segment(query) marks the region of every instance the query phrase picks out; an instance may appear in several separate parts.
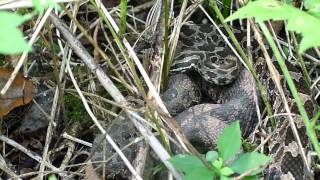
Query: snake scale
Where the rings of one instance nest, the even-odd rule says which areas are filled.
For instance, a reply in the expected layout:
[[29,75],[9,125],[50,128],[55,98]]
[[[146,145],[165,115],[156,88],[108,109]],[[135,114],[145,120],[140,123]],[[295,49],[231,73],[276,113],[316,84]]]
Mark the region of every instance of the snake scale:
[[[258,121],[257,116],[255,98],[259,97],[255,90],[255,82],[248,71],[241,66],[239,62],[216,29],[213,25],[198,25],[191,23],[187,23],[181,28],[180,41],[171,71],[175,73],[187,73],[189,76],[179,74],[171,76],[170,88],[163,96],[172,114],[177,114],[175,118],[190,141],[192,143],[208,150],[216,147],[217,138],[221,133],[223,128],[235,120],[240,120],[241,129],[244,135],[250,134]],[[279,116],[276,120],[277,129],[272,137],[269,147],[269,156],[274,157],[274,162],[268,167],[267,174],[268,179],[308,179],[313,178],[305,173],[305,165],[300,154],[291,129],[286,116]],[[285,113],[284,106],[271,79],[264,61],[259,55],[259,46],[253,47],[253,60],[256,65],[257,71],[261,80],[267,89],[268,96],[273,107],[274,113]],[[293,78],[310,117],[314,111],[309,91],[303,78],[301,71],[291,64],[286,62],[291,74]],[[299,114],[283,77],[281,76],[282,86],[288,98],[292,113],[296,114],[294,119],[303,145],[306,149],[310,146],[303,123],[297,114]],[[244,32],[234,29],[235,34],[245,49],[246,37]],[[189,91],[186,87],[186,81],[188,85]],[[274,60],[274,65],[279,68]],[[201,77],[196,77],[198,73]]]
[[[168,90],[163,93],[162,97],[171,115],[175,116],[176,120],[191,143],[202,152],[215,148],[217,139],[225,127],[232,122],[236,120],[240,120],[241,131],[244,136],[250,135],[258,122],[256,107],[260,105],[259,95],[255,89],[255,82],[251,75],[251,73],[244,68],[213,25],[197,25],[193,23],[187,23],[182,26],[174,62],[171,69],[171,74],[169,82]],[[266,179],[308,179],[304,172],[305,166],[300,155],[294,138],[291,129],[285,116],[279,116],[275,133],[272,137],[268,156],[274,157],[274,161],[266,171]],[[282,102],[269,75],[264,62],[259,56],[259,50],[258,46],[254,46],[253,53],[253,57],[260,79],[266,87],[271,104],[274,104],[274,113],[285,113]],[[132,125],[130,129],[130,121],[116,118],[115,123],[109,127],[109,133],[119,145],[130,144],[131,140],[137,136]],[[310,114],[313,112],[313,106],[310,102],[309,92],[304,83],[300,72],[293,66],[288,64],[290,68],[301,96],[304,100],[305,106]],[[130,173],[122,162],[119,157],[115,157],[107,164],[106,169],[109,178],[117,177],[126,178],[130,177]],[[305,133],[305,128],[298,116],[295,116],[296,123],[304,147],[309,147],[310,144]],[[235,35],[244,47],[246,40],[246,33],[239,30],[234,29]],[[130,149],[126,149],[125,153],[129,158],[129,160],[134,161],[134,155],[139,145],[135,145]],[[290,100],[290,106],[294,102],[285,83],[282,79],[283,86]],[[97,151],[93,153],[93,160],[102,160],[101,152]],[[106,157],[110,157],[114,152],[111,147],[106,147]],[[102,149],[101,142],[97,137],[93,146]],[[296,106],[292,106],[292,113],[298,113]]]

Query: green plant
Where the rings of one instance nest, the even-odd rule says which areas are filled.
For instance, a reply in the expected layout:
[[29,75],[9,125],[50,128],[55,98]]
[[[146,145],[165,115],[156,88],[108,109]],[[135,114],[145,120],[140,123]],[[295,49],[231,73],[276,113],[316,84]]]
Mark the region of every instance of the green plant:
[[241,134],[239,121],[235,121],[237,122],[232,123],[229,127],[225,128],[223,132],[219,138],[217,146],[218,151],[210,151],[206,153],[205,158],[211,165],[211,169],[208,169],[196,156],[190,155],[177,155],[169,159],[176,168],[184,173],[184,179],[187,180],[195,179],[202,180],[207,180],[218,179],[219,176],[221,180],[222,179],[230,179],[230,176],[237,174],[241,174],[246,173],[246,178],[257,179],[257,174],[261,172],[266,164],[271,161],[271,158],[259,153],[255,152],[251,152],[240,154],[241,146]]
[[64,99],[66,111],[66,115],[72,123],[73,122],[90,122],[90,117],[86,112],[81,100],[71,94],[65,94]]
[[12,13],[13,12],[0,11],[0,43],[0,54],[16,54],[20,53],[24,51],[31,51],[32,49],[24,39],[23,35],[19,28],[17,27],[19,26],[23,23],[29,20],[34,16],[38,14],[42,14],[45,8],[52,6],[58,8],[58,7],[53,0],[48,0],[44,1],[40,0],[32,0],[35,8],[34,11],[28,14],[23,15]]

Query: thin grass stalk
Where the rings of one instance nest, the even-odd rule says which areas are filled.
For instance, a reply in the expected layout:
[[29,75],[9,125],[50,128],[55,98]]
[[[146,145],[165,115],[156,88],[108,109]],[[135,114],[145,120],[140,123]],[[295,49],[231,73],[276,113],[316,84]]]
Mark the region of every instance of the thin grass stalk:
[[169,9],[168,0],[164,0],[164,37],[164,54],[163,65],[162,82],[163,88],[164,90],[167,89],[168,82],[169,76],[170,67],[171,65],[169,57],[170,53],[169,46]]
[[275,55],[280,67],[281,71],[282,71],[288,85],[291,93],[294,98],[303,121],[304,125],[306,126],[307,134],[309,137],[313,145],[319,159],[320,159],[320,148],[318,140],[316,134],[310,121],[309,120],[307,113],[304,107],[300,97],[290,74],[280,53],[276,46],[276,45],[270,33],[265,24],[260,22],[259,25],[261,28],[263,32]]
[[121,5],[120,14],[120,26],[119,37],[120,35],[121,39],[126,31],[127,11],[127,0],[121,0],[120,7]]
[[225,20],[222,14],[221,13],[220,9],[219,9],[215,0],[209,0],[209,4],[214,10],[223,26],[227,32],[230,38],[235,46],[241,57],[249,69],[253,77],[257,83],[257,87],[261,94],[262,99],[266,107],[268,116],[269,116],[272,124],[272,127],[275,127],[275,120],[273,116],[272,107],[268,99],[266,90],[265,88],[259,79],[255,70],[241,46],[234,34],[230,28],[226,22],[225,24]]
[[161,124],[161,120],[160,120],[158,115],[156,113],[156,111],[155,111],[150,108],[149,107],[150,117],[150,118],[152,121],[156,126],[156,128],[159,133],[160,139],[163,144],[164,144],[164,148],[169,152],[167,153],[171,153],[170,146],[170,144],[169,144],[167,139],[164,133],[163,132],[162,126]]
[[[312,84],[311,79],[309,75],[309,73],[303,60],[303,56],[302,58],[301,54],[297,53],[297,58],[305,79],[308,86],[308,88],[310,88]],[[298,50],[298,43],[296,38],[293,32],[290,31],[290,34],[293,40],[293,44],[295,49]]]
[[319,120],[320,116],[320,111],[318,111],[315,116],[311,119],[311,123],[314,128],[315,126],[317,121]]

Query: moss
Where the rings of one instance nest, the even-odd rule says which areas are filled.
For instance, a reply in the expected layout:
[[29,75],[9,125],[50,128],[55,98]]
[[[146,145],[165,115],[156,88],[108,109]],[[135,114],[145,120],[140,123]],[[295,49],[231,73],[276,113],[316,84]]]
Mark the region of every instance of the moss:
[[64,97],[65,109],[66,114],[69,120],[73,122],[74,121],[86,122],[90,121],[90,117],[84,107],[81,100],[78,98],[70,94],[66,94]]

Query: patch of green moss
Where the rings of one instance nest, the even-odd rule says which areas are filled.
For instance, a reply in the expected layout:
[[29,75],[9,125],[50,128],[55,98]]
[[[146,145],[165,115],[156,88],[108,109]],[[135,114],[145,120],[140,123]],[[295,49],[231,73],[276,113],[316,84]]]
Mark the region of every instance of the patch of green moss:
[[88,122],[90,121],[90,117],[84,107],[81,100],[78,98],[70,94],[65,94],[64,98],[65,108],[65,112],[69,120],[73,122],[75,121],[84,122]]

